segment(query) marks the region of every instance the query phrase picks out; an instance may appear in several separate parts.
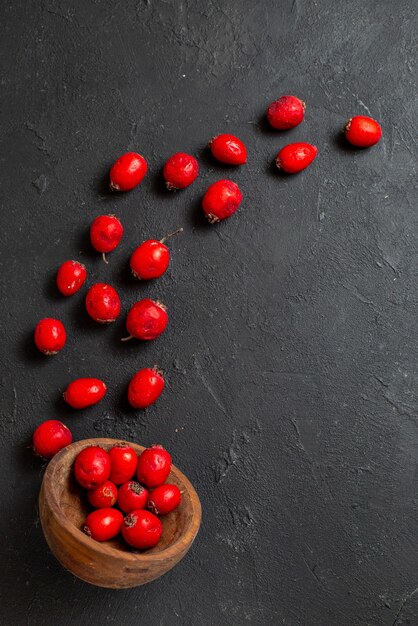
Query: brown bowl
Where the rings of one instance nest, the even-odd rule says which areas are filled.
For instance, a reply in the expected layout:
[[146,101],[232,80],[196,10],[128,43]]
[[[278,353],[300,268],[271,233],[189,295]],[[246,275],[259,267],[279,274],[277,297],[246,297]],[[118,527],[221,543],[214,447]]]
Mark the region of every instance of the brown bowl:
[[[201,518],[201,507],[198,495],[189,481],[180,470],[173,465],[167,482],[176,484],[183,493],[181,504],[176,510],[161,518],[163,526],[163,534],[158,546],[143,552],[134,551],[118,538],[103,543],[95,541],[83,533],[81,528],[90,509],[84,492],[76,483],[73,477],[72,467],[77,454],[84,448],[96,444],[107,450],[121,441],[107,438],[99,438],[79,441],[70,445],[58,453],[49,463],[44,476],[39,496],[39,512],[42,528],[47,542],[54,555],[65,568],[84,581],[102,587],[118,589],[140,586],[160,577],[176,565],[186,554],[193,542],[199,529]],[[145,447],[132,443],[128,443],[139,455]]]

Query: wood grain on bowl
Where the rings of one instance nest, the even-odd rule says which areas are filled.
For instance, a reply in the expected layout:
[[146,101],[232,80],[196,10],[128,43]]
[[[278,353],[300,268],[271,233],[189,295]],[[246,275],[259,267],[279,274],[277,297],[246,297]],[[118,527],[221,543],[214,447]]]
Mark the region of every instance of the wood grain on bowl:
[[[145,584],[161,576],[177,564],[189,550],[199,529],[201,518],[201,506],[197,493],[185,475],[173,465],[167,482],[178,485],[183,493],[181,505],[173,512],[161,518],[163,526],[163,535],[158,545],[151,549],[143,552],[135,552],[119,538],[101,543],[93,540],[81,531],[86,516],[90,509],[85,492],[78,486],[73,477],[73,463],[78,453],[84,448],[91,445],[98,445],[107,450],[121,440],[101,438],[80,441],[72,444],[60,452],[50,461],[44,476],[39,496],[39,511],[42,528],[48,545],[55,556],[65,568],[84,581],[98,586],[117,589],[128,588]],[[139,454],[146,448],[131,442],[122,442],[129,444]]]

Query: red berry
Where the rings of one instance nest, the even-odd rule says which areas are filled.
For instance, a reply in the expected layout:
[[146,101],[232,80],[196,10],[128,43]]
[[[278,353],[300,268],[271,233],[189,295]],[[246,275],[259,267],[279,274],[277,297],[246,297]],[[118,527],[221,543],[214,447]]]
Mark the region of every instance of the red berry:
[[130,266],[133,274],[136,278],[145,280],[157,278],[164,274],[168,267],[170,259],[170,253],[168,247],[163,243],[169,238],[183,231],[180,227],[179,229],[167,235],[161,241],[153,240],[148,240],[142,243],[133,253],[130,260]]
[[209,222],[214,223],[229,217],[237,210],[242,200],[242,194],[237,184],[230,180],[220,180],[211,185],[206,192],[203,198],[202,204],[203,210]]
[[112,286],[107,284],[97,283],[92,286],[87,293],[85,302],[88,314],[96,321],[100,323],[107,323],[114,322],[120,313],[121,307],[120,299],[116,291]]
[[300,124],[304,118],[306,105],[303,101],[296,97],[291,95],[280,96],[280,98],[269,105],[267,112],[267,117],[270,124],[273,128],[281,130],[286,130],[294,127]]
[[58,290],[65,296],[70,296],[76,293],[81,288],[85,281],[87,274],[85,266],[77,261],[70,260],[63,263],[59,268],[56,279]]
[[367,116],[355,116],[348,121],[345,127],[345,135],[350,144],[354,145],[354,146],[363,148],[370,147],[378,143],[382,135],[382,131],[381,127],[377,121]]
[[152,340],[163,333],[168,323],[168,317],[165,306],[158,302],[153,301],[149,299],[142,299],[134,304],[131,308],[127,316],[126,325],[129,335],[126,339],[134,337],[143,340]]
[[230,134],[221,134],[211,140],[209,146],[214,157],[220,162],[233,165],[241,165],[246,163],[247,159],[247,151],[243,142],[238,138]]
[[53,456],[63,448],[72,443],[72,433],[63,423],[57,420],[47,420],[37,427],[33,434],[33,446],[35,453],[48,459],[52,458]]
[[166,182],[167,189],[172,190],[176,190],[185,188],[192,184],[197,177],[198,176],[199,168],[197,160],[192,156],[182,152],[178,152],[170,157],[166,162],[163,169],[163,175]]
[[301,142],[289,144],[281,149],[277,155],[275,160],[278,168],[289,174],[294,174],[303,170],[309,166],[317,156],[318,149],[310,144]]
[[138,481],[150,488],[154,488],[163,484],[169,475],[171,468],[172,462],[170,454],[159,444],[155,444],[143,451],[139,457],[138,461],[137,474]]
[[139,184],[143,180],[148,168],[145,158],[139,154],[134,152],[128,152],[121,156],[113,165],[110,171],[110,186],[113,191],[127,191],[131,190]]
[[128,481],[119,487],[118,494],[118,498],[117,502],[120,509],[125,513],[129,513],[136,509],[144,509],[147,504],[149,493],[147,489],[146,489],[136,481]]
[[99,379],[95,378],[79,378],[70,383],[63,395],[65,401],[72,407],[76,409],[83,409],[98,403],[102,400],[106,392],[107,388],[105,383]]
[[89,536],[93,539],[101,542],[109,540],[119,534],[124,520],[121,512],[113,508],[101,508],[90,513],[86,518],[83,530]]
[[155,515],[166,515],[178,507],[181,500],[181,493],[178,487],[173,484],[163,484],[153,490],[149,496],[147,506]]
[[100,508],[113,507],[117,500],[118,491],[116,485],[110,481],[106,481],[106,482],[92,490],[88,491],[88,499],[91,505],[96,508]]
[[48,356],[57,354],[64,346],[66,342],[66,331],[64,326],[61,321],[51,318],[44,318],[36,325],[34,336],[34,340],[37,348],[46,355]]
[[109,478],[111,467],[111,463],[109,455],[103,448],[96,446],[90,446],[83,449],[76,457],[74,467],[74,472],[77,482],[84,488],[89,490],[94,489],[106,482]]
[[128,544],[137,549],[147,549],[155,546],[161,538],[163,528],[160,520],[153,513],[141,509],[130,512],[125,518],[122,525],[122,533],[123,537]]
[[90,230],[90,239],[93,247],[99,252],[103,253],[103,259],[107,262],[105,254],[114,250],[119,244],[122,238],[124,230],[122,225],[118,218],[113,215],[103,215],[96,218],[91,225]]
[[161,373],[155,368],[145,368],[138,371],[132,378],[129,384],[128,391],[128,399],[131,406],[138,409],[143,409],[154,403],[160,396],[164,388],[164,379]]
[[117,485],[124,483],[132,478],[136,472],[137,464],[137,453],[129,446],[122,443],[114,446],[111,449],[108,453],[111,461],[111,467],[110,480]]

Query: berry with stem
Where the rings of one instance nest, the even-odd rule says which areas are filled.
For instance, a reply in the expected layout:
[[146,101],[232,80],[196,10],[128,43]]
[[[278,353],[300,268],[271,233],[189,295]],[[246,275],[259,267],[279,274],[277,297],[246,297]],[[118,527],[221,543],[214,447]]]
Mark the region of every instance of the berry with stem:
[[165,383],[162,373],[155,368],[144,368],[138,371],[132,378],[129,384],[128,391],[128,401],[133,408],[139,409],[143,409],[155,403],[162,393],[164,388]]
[[160,241],[151,239],[143,242],[133,253],[130,259],[130,265],[132,273],[135,278],[146,280],[157,278],[164,274],[168,267],[170,260],[170,253],[169,248],[163,243],[168,239],[177,234],[184,231],[180,228],[164,237]]
[[115,215],[100,215],[92,223],[90,229],[90,237],[91,243],[95,250],[102,253],[103,260],[107,263],[106,253],[113,251],[119,244],[122,238],[124,230],[120,221]]
[[133,338],[144,340],[152,340],[162,334],[166,328],[168,323],[168,317],[165,306],[159,302],[148,299],[142,299],[134,304],[128,313],[126,322],[126,326],[129,336],[121,340],[126,341]]
[[226,219],[236,212],[242,200],[242,193],[237,184],[230,180],[225,179],[217,181],[208,188],[203,198],[202,203],[203,210],[209,222],[214,223]]
[[117,504],[122,511],[127,514],[136,509],[145,509],[147,504],[149,493],[147,489],[142,486],[139,482],[131,480],[126,482],[119,487]]
[[113,165],[110,171],[110,188],[114,191],[128,191],[133,189],[142,181],[146,174],[148,167],[146,160],[142,155],[134,152],[129,152],[122,155]]
[[161,521],[152,512],[142,509],[131,511],[125,518],[122,525],[122,536],[129,545],[137,549],[144,550],[155,546],[160,540],[163,530]]

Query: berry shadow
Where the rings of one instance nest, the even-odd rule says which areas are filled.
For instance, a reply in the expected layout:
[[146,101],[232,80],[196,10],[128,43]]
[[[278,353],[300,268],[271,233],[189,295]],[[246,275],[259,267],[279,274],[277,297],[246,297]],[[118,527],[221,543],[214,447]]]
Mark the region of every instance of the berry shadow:
[[188,222],[194,230],[195,229],[205,230],[209,233],[212,227],[214,226],[210,224],[206,218],[202,209],[202,199],[203,198],[199,197],[190,203],[190,208],[189,212],[187,216]]
[[223,171],[226,172],[226,175],[229,176],[231,172],[240,170],[240,166],[229,164],[223,163],[218,161],[213,155],[208,145],[199,152],[199,159],[207,168],[221,172]]
[[341,151],[349,154],[354,152],[359,153],[357,152],[362,152],[362,149],[352,145],[346,140],[345,134],[343,130],[342,130],[333,135],[332,140],[332,144]]
[[166,187],[165,180],[163,176],[163,171],[161,168],[158,172],[152,174],[151,181],[151,188],[154,194],[160,198],[169,198],[173,191],[169,191]]
[[24,334],[21,340],[18,345],[18,353],[22,360],[26,361],[30,361],[32,363],[45,364],[46,366],[48,359],[55,357],[45,355],[39,351],[34,342],[34,329]]
[[52,274],[47,277],[42,292],[45,297],[50,300],[57,301],[63,301],[65,298],[58,289],[56,281],[56,273]]
[[105,332],[106,330],[112,323],[109,324],[105,323],[99,323],[92,319],[87,312],[84,301],[84,297],[80,300],[78,299],[72,302],[72,306],[70,316],[78,330],[89,333],[96,331],[97,332]]
[[109,182],[109,171],[112,164],[109,164],[108,168],[96,177],[93,180],[93,188],[101,197],[110,198],[116,193],[111,190]]
[[144,297],[142,293],[145,289],[147,285],[154,281],[141,280],[135,277],[132,273],[130,266],[130,258],[120,262],[116,278],[118,286],[125,287],[133,288],[137,290],[140,297]]
[[79,254],[83,257],[82,259],[73,259],[78,260],[83,263],[83,259],[87,259],[90,261],[97,261],[102,260],[101,256],[92,246],[90,239],[90,232],[89,227],[84,227],[76,233],[75,246]]

